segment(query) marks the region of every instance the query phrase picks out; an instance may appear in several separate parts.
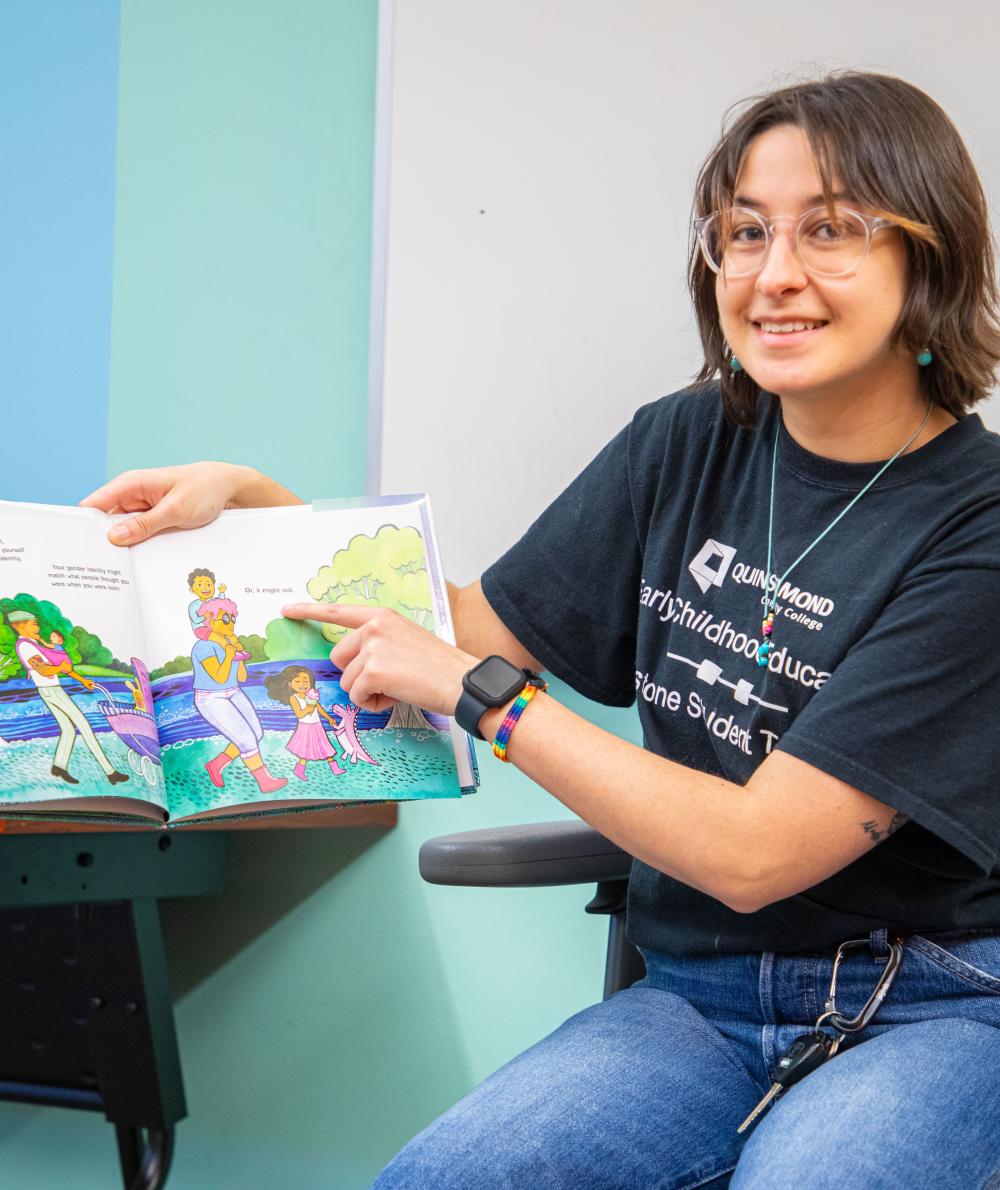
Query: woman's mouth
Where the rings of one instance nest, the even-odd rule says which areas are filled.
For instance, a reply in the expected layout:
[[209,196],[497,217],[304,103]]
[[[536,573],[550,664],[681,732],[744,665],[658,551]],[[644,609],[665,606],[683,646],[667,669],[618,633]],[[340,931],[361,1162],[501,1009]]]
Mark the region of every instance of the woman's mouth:
[[827,325],[826,320],[784,320],[780,321],[764,319],[752,322],[759,340],[767,346],[790,346],[801,342]]

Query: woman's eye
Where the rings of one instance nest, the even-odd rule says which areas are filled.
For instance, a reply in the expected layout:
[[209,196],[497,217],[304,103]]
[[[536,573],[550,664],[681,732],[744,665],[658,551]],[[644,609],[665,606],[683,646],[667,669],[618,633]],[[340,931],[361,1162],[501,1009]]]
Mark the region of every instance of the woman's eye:
[[843,242],[864,235],[864,225],[858,218],[848,213],[834,218],[824,217],[807,223],[803,229],[808,238],[819,243]]
[[746,244],[758,243],[765,238],[765,233],[763,228],[755,224],[745,224],[732,227],[732,238],[734,242]]

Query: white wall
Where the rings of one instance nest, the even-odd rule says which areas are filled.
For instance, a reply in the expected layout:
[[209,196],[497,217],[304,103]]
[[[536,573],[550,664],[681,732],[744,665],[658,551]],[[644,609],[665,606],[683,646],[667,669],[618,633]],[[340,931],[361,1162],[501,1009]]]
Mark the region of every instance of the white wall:
[[[989,5],[957,2],[946,11],[900,3],[797,6],[777,0],[764,9],[648,0],[396,0],[382,471],[382,491],[431,491],[446,570],[459,583],[475,579],[641,404],[685,384],[695,368],[697,345],[684,284],[690,194],[696,170],[717,135],[724,107],[746,94],[776,83],[809,60],[894,71],[927,88],[958,120],[993,192],[1000,194],[1000,159],[995,131],[994,58],[1000,22]],[[462,1070],[441,1069],[436,1099],[418,1106],[429,1120],[449,1092],[455,1097],[599,993],[604,923],[581,913],[588,889],[501,891],[421,887],[413,862],[395,870],[393,895],[410,879],[408,903],[420,908],[435,938],[427,960],[443,986],[441,997],[414,1001],[413,1016],[461,1059]],[[480,751],[483,788],[459,807],[403,806],[399,855],[438,833],[569,814],[511,767]],[[616,734],[640,742],[634,712],[594,707],[560,686],[555,695]]]
[[[691,189],[698,166],[715,139],[725,107],[750,93],[831,67],[851,66],[900,74],[929,91],[957,121],[994,197],[1000,195],[995,68],[1000,16],[994,3],[860,3],[806,6],[777,0],[765,6],[626,0],[396,0],[382,491],[431,491],[448,575],[461,583],[476,578],[642,403],[686,384],[697,362],[697,345],[684,280]],[[996,399],[983,415],[1000,430]]]

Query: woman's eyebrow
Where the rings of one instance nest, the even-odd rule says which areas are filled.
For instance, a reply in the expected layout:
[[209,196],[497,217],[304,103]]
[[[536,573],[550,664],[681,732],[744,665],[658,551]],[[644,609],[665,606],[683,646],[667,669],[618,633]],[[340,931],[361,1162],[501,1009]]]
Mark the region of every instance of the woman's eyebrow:
[[[748,207],[760,210],[767,210],[767,204],[743,194],[735,194],[732,201],[734,205]],[[804,210],[816,206],[821,206],[826,202],[826,198],[821,192],[804,200],[801,205]],[[848,192],[842,190],[833,192],[831,196],[834,201],[853,200],[853,196]]]

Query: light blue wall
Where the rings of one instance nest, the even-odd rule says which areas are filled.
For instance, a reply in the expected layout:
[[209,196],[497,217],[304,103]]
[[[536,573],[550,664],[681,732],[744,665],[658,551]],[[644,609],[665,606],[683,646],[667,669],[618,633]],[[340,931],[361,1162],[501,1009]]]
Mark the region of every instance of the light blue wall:
[[[114,219],[119,6],[117,0],[46,0],[40,3],[0,0],[0,274],[0,395],[5,415],[2,498],[70,504],[104,481],[106,463],[107,403]],[[15,447],[10,437],[15,425],[24,432]]]

